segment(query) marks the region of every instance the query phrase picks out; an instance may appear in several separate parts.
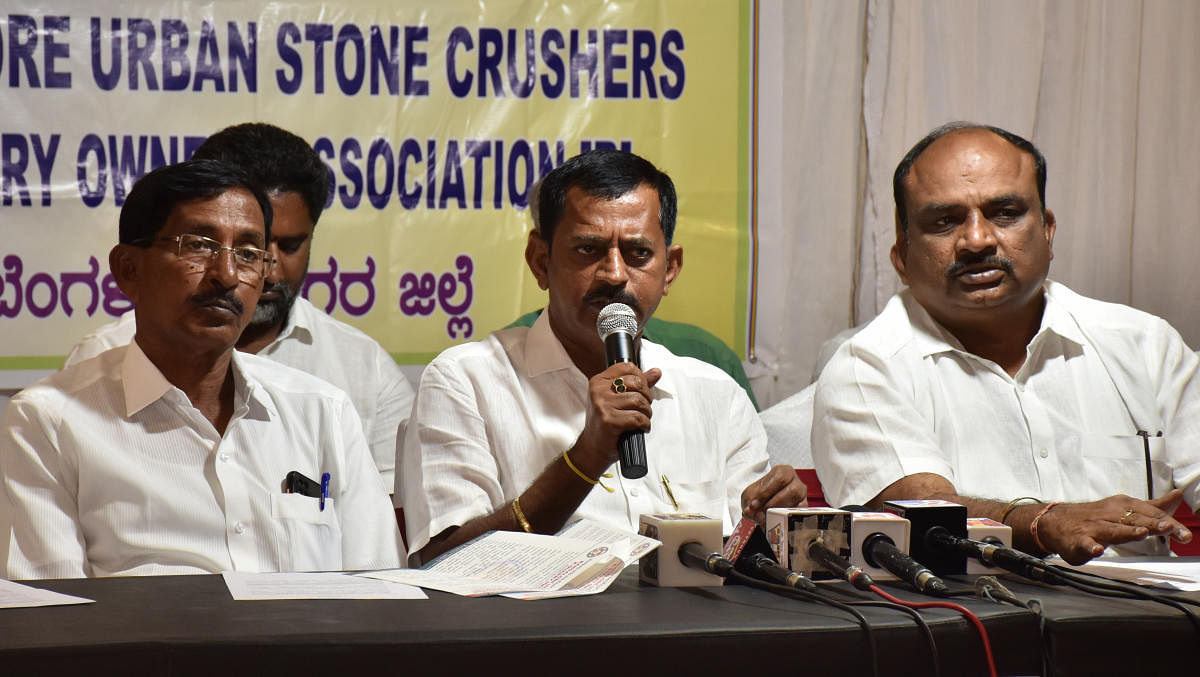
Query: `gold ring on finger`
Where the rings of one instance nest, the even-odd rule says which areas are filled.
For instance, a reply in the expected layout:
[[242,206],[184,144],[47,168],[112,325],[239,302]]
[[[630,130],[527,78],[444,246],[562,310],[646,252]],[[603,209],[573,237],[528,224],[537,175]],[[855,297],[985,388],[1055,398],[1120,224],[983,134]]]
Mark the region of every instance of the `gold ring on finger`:
[[1126,524],[1126,520],[1133,516],[1135,513],[1133,509],[1127,509],[1123,516],[1119,520],[1119,524]]
[[620,394],[626,392],[627,388],[622,377],[618,377],[613,380],[612,384],[612,388],[615,393]]

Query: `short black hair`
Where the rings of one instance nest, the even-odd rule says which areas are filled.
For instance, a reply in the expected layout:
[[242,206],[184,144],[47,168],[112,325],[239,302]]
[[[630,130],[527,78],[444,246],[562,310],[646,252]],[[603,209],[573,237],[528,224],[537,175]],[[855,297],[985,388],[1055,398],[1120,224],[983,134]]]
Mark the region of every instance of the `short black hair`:
[[295,192],[300,195],[315,227],[324,209],[329,195],[331,178],[329,170],[307,141],[293,133],[268,123],[253,122],[229,126],[215,133],[196,149],[192,159],[215,159],[234,165],[240,168],[267,193],[280,192]]
[[179,204],[193,200],[214,198],[232,189],[245,189],[254,196],[262,211],[265,227],[265,242],[269,242],[273,214],[267,194],[243,172],[235,166],[218,161],[200,159],[164,166],[150,172],[139,179],[128,194],[122,207],[119,220],[119,243],[145,247],[150,246],[165,224],[172,210]]
[[954,121],[942,125],[934,129],[911,148],[898,165],[893,176],[893,190],[897,220],[902,231],[906,232],[908,226],[904,183],[913,165],[918,158],[933,142],[954,131],[975,129],[988,131],[1004,139],[1017,148],[1033,157],[1038,193],[1044,214],[1046,207],[1045,195],[1047,171],[1045,158],[1038,148],[1028,140],[1018,135],[998,127],[965,121]]
[[591,196],[611,200],[624,196],[641,185],[648,185],[656,190],[660,203],[659,218],[666,242],[670,246],[675,227],[677,212],[677,199],[674,185],[670,177],[647,160],[630,152],[611,149],[594,149],[571,158],[545,176],[536,189],[537,201],[535,221],[539,234],[548,244],[552,243],[554,231],[564,214],[568,190],[577,187]]

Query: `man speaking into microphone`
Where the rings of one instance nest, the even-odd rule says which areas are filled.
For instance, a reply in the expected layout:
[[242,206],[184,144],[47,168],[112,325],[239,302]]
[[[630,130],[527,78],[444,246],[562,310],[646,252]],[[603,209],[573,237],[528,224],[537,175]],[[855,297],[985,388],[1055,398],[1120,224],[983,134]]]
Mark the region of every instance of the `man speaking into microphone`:
[[[803,505],[807,492],[790,466],[768,469],[764,432],[752,404],[739,385],[720,369],[691,358],[680,357],[640,336],[640,330],[677,278],[683,263],[682,246],[671,244],[676,218],[676,197],[672,179],[642,158],[623,151],[595,150],[570,159],[542,179],[534,205],[536,227],[529,235],[525,259],[539,286],[548,292],[548,306],[532,327],[513,327],[443,352],[425,370],[397,460],[401,473],[399,500],[405,512],[410,552],[422,562],[491,529],[554,533],[569,522],[583,517],[612,527],[636,532],[640,513],[695,512],[721,518],[726,534],[743,514],[762,521],[767,508]],[[632,360],[610,362],[596,324],[602,309],[613,302],[627,305],[637,320]],[[622,434],[642,432],[646,473],[617,464]]]

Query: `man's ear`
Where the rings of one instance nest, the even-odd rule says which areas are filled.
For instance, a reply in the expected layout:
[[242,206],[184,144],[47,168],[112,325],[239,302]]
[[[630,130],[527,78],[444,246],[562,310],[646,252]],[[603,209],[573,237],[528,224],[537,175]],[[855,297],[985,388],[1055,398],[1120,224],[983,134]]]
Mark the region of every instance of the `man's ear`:
[[670,287],[681,271],[683,263],[683,251],[682,246],[677,244],[669,246],[667,254],[667,267],[663,291],[664,296],[668,294]]
[[1053,240],[1056,230],[1056,220],[1052,210],[1046,209],[1044,212],[1044,223],[1046,230],[1046,236],[1049,248],[1050,260],[1053,260]]
[[548,290],[549,244],[536,229],[530,231],[525,252],[525,258],[528,266],[538,284],[539,288],[543,290]]
[[110,269],[119,288],[136,306],[141,272],[141,257],[142,249],[131,245],[118,244],[109,251],[109,263]]
[[906,270],[907,248],[908,242],[907,233],[897,218],[895,228],[896,239],[890,251],[890,259],[899,277],[904,284],[908,285]]

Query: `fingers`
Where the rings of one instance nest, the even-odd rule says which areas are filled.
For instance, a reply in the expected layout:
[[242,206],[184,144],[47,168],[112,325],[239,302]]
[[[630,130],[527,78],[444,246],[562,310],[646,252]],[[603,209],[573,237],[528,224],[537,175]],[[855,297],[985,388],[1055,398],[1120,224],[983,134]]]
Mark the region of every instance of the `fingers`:
[[793,468],[784,464],[773,468],[763,477],[749,485],[742,493],[743,516],[761,523],[765,520],[766,509],[776,507],[794,507],[806,504],[807,487],[800,481]]
[[[1180,542],[1190,542],[1193,535],[1186,527],[1172,516],[1182,497],[1182,490],[1175,489],[1156,499],[1146,501],[1130,498],[1121,514],[1109,520],[1127,528],[1121,534],[1127,536],[1118,542],[1143,538],[1147,535],[1168,535]],[[1128,531],[1129,527],[1135,528],[1133,532]]]

